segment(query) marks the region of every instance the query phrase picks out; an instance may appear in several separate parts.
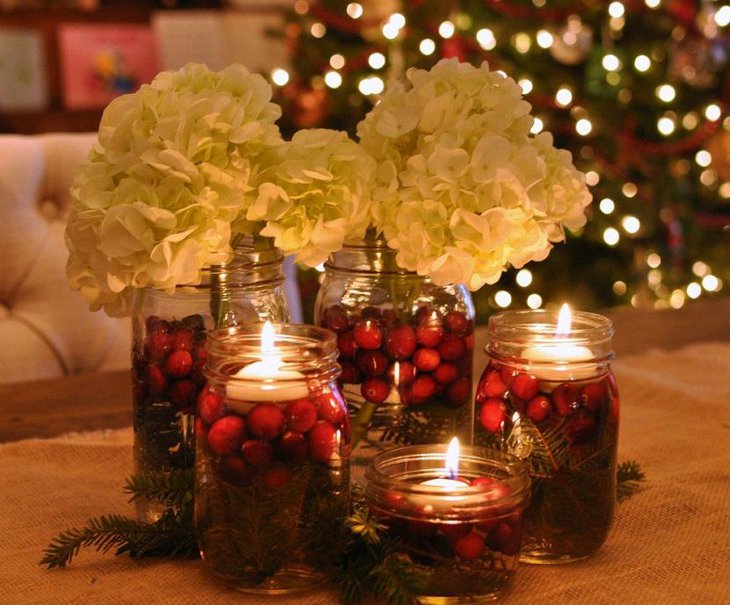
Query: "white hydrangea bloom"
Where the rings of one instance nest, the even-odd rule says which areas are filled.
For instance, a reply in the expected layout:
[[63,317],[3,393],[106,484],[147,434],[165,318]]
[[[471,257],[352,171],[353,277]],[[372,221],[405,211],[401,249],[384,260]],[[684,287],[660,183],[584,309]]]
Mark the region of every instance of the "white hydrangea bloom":
[[80,290],[93,311],[103,307],[110,316],[127,314],[132,289],[147,286],[169,289],[178,284],[197,283],[202,266],[228,259],[232,232],[251,233],[254,226],[245,219],[246,209],[254,202],[258,185],[272,165],[271,156],[282,141],[275,122],[280,116],[280,108],[271,101],[272,90],[262,76],[250,73],[241,65],[234,65],[216,73],[199,64],[189,64],[178,71],[163,72],[135,93],[114,99],[103,113],[98,138],[86,164],[77,175],[72,190],[73,201],[66,231],[66,241],[70,254],[66,272],[73,288]]
[[275,175],[259,187],[256,202],[247,210],[247,219],[266,223],[260,234],[274,238],[274,244],[286,254],[295,254],[296,260],[312,267],[324,262],[331,253],[340,249],[345,240],[363,236],[370,222],[370,192],[375,169],[375,161],[343,132],[323,129],[297,131],[292,140],[279,149]]
[[591,201],[584,175],[574,168],[569,152],[555,149],[550,134],[529,135],[533,120],[518,83],[501,73],[490,71],[486,62],[479,69],[455,59],[442,60],[429,71],[413,69],[408,72],[409,87],[394,85],[357,127],[362,146],[378,163],[373,190],[372,224],[398,252],[396,261],[404,268],[432,278],[437,284],[462,283],[475,290],[487,283],[495,283],[506,268],[546,258],[553,243],[565,238],[564,228],[575,229],[586,223],[585,208]]

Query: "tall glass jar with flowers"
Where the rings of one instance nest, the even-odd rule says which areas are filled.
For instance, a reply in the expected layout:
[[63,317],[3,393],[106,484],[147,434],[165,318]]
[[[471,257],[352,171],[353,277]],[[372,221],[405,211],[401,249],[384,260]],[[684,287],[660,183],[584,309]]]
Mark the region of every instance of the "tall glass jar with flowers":
[[[591,200],[583,175],[574,168],[569,153],[555,148],[550,134],[531,135],[533,120],[519,85],[501,72],[490,71],[486,63],[478,68],[453,59],[440,61],[430,71],[410,69],[405,84],[394,83],[357,127],[361,145],[376,162],[371,217],[372,232],[378,235],[380,249],[370,266],[352,265],[351,270],[364,270],[380,283],[388,271],[423,279],[435,288],[476,290],[486,284],[495,284],[506,269],[545,259],[555,242],[565,239],[565,228],[576,229],[586,223],[585,208]],[[340,332],[340,355],[345,381],[350,362],[354,362],[352,381],[369,405],[359,405],[353,423],[353,443],[362,425],[372,429],[380,407],[391,399],[403,377],[390,366],[406,363],[410,393],[398,396],[399,412],[392,415],[395,430],[386,427],[372,440],[378,448],[400,442],[442,441],[455,427],[442,422],[444,413],[421,414],[437,401],[444,400],[447,417],[457,415],[459,406],[449,403],[448,389],[470,375],[473,319],[469,302],[455,302],[439,307],[402,303],[408,288],[392,288],[390,301],[381,287],[367,289],[362,279],[354,279],[334,298],[327,295],[340,279],[347,246],[328,265],[318,308],[321,323]],[[435,386],[427,407],[420,411],[417,390],[424,385]],[[460,342],[468,353],[467,360],[451,360],[451,345]],[[376,373],[381,394],[375,392],[372,374]],[[403,422],[414,413],[414,422]],[[352,460],[359,459],[356,447]]]

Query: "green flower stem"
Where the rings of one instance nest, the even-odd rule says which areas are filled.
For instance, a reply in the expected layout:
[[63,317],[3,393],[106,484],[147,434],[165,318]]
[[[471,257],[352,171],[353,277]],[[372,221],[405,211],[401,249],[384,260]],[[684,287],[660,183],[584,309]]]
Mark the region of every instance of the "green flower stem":
[[377,404],[371,403],[373,402],[364,401],[361,405],[356,415],[351,421],[351,447],[354,449],[360,441],[366,434],[372,418],[377,408]]

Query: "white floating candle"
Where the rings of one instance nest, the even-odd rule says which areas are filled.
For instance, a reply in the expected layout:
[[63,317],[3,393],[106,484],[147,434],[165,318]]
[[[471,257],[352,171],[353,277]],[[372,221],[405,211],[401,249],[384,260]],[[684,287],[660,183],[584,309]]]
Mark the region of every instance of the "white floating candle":
[[458,475],[460,450],[458,438],[454,437],[450,443],[446,453],[445,470],[448,477],[440,477],[431,479],[421,482],[421,485],[445,488],[445,490],[458,490],[468,487],[468,483],[457,479]]
[[572,318],[569,306],[565,304],[561,309],[558,320],[554,340],[530,346],[522,350],[521,357],[528,361],[539,365],[530,365],[529,370],[539,379],[547,381],[560,381],[585,379],[594,375],[596,371],[596,365],[580,363],[593,359],[594,353],[587,347],[570,342],[570,337]]
[[276,350],[274,330],[272,324],[267,321],[264,325],[261,335],[261,359],[244,367],[235,374],[235,378],[239,378],[246,382],[232,381],[227,387],[227,397],[229,401],[229,406],[236,408],[235,401],[251,402],[284,401],[298,399],[307,397],[309,393],[305,378],[301,372],[284,369],[282,355]]

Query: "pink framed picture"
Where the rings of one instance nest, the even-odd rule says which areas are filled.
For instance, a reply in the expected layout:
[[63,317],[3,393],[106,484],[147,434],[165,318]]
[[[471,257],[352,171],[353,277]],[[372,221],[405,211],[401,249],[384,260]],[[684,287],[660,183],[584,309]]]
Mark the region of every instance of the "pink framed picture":
[[70,110],[93,109],[105,106],[117,96],[137,90],[141,84],[150,82],[158,72],[158,51],[155,37],[151,28],[144,25],[66,24],[59,27],[59,52],[64,105]]

